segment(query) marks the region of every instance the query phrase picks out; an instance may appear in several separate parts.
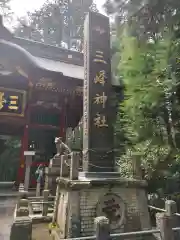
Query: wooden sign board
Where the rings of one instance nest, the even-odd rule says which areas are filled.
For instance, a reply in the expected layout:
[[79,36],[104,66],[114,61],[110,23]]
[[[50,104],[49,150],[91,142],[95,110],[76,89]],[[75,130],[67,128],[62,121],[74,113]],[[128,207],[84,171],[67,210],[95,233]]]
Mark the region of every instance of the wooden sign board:
[[25,112],[26,98],[26,91],[14,89],[12,89],[0,87],[0,115],[15,116],[19,116],[23,117]]

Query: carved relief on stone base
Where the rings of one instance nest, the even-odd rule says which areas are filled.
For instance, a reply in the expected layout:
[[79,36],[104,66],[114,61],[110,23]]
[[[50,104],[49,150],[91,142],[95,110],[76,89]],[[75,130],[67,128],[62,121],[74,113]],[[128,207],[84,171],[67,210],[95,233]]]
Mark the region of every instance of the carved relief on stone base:
[[110,227],[113,231],[114,230],[118,229],[124,225],[125,221],[125,204],[121,197],[116,194],[110,192],[100,197],[100,198],[97,205],[97,216],[104,216],[108,218],[110,223]]

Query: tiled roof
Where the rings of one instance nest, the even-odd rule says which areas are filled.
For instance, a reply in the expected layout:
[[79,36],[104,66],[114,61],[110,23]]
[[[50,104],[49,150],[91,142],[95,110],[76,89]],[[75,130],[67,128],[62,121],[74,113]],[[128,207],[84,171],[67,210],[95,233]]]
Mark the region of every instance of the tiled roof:
[[78,52],[50,45],[48,45],[38,42],[21,38],[15,37],[13,37],[12,42],[20,46],[25,49],[33,55],[37,57],[44,58],[67,63],[76,65],[83,66],[83,53]]

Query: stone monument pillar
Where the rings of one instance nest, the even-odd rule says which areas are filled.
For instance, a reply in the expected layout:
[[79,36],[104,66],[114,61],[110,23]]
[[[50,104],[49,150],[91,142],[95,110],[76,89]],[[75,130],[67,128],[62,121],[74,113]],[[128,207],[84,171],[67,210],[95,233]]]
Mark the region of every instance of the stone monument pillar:
[[113,144],[113,128],[111,99],[111,66],[110,43],[110,38],[109,19],[102,15],[90,13],[86,19],[84,29],[84,67],[85,73],[84,80],[83,123],[83,168],[84,176],[89,177],[90,172],[97,172],[99,177],[104,172],[113,173],[114,169]]
[[28,191],[29,187],[30,173],[31,167],[33,156],[35,156],[35,151],[26,151],[25,150],[24,155],[26,159],[26,165],[25,176],[24,187],[25,191]]
[[146,182],[140,179],[127,179],[121,178],[120,174],[114,171],[113,135],[111,98],[111,65],[110,42],[110,35],[109,18],[98,13],[90,12],[86,18],[84,30],[85,34],[84,39],[84,58],[85,70],[83,103],[84,101],[83,138],[83,171],[75,178],[60,178],[58,184],[60,197],[58,203],[57,218],[57,224],[59,227],[57,234],[62,239],[67,238],[93,235],[94,223],[94,218],[100,216],[104,216],[108,218],[110,222],[111,232],[116,232],[133,231],[151,228],[146,197],[145,189],[147,185]]

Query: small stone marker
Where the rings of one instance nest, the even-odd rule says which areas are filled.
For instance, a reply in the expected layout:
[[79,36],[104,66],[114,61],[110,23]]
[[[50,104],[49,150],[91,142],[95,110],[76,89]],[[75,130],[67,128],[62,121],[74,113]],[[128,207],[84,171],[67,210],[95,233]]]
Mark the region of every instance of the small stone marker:
[[165,207],[166,213],[167,216],[171,216],[177,212],[177,205],[175,201],[171,200],[167,200],[165,203]]
[[48,212],[48,207],[49,207],[47,203],[48,202],[49,190],[44,190],[43,193],[43,201],[46,203],[43,203],[43,207],[42,214],[43,216],[47,216]]
[[17,207],[16,216],[18,217],[22,217],[29,216],[29,203],[28,199],[21,199],[18,204]]
[[30,173],[31,167],[33,156],[35,156],[35,152],[33,151],[26,151],[25,150],[24,155],[26,158],[26,169],[25,174],[24,187],[27,192],[29,188],[29,186]]
[[174,235],[174,233],[172,229],[173,226],[171,217],[166,215],[166,213],[157,213],[156,216],[157,228],[161,229],[160,230],[161,238],[163,240],[175,240]]
[[94,221],[95,228],[95,232],[96,240],[110,240],[110,227],[108,218],[107,218],[104,216],[99,216],[101,217],[96,217]]
[[32,220],[29,216],[29,211],[28,206],[29,204],[28,199],[20,199],[18,205],[17,203],[17,207],[16,216],[11,228],[10,239],[11,240],[31,240],[32,238]]
[[31,240],[32,238],[32,219],[29,217],[17,217],[12,225],[11,230],[10,236],[10,240]]

